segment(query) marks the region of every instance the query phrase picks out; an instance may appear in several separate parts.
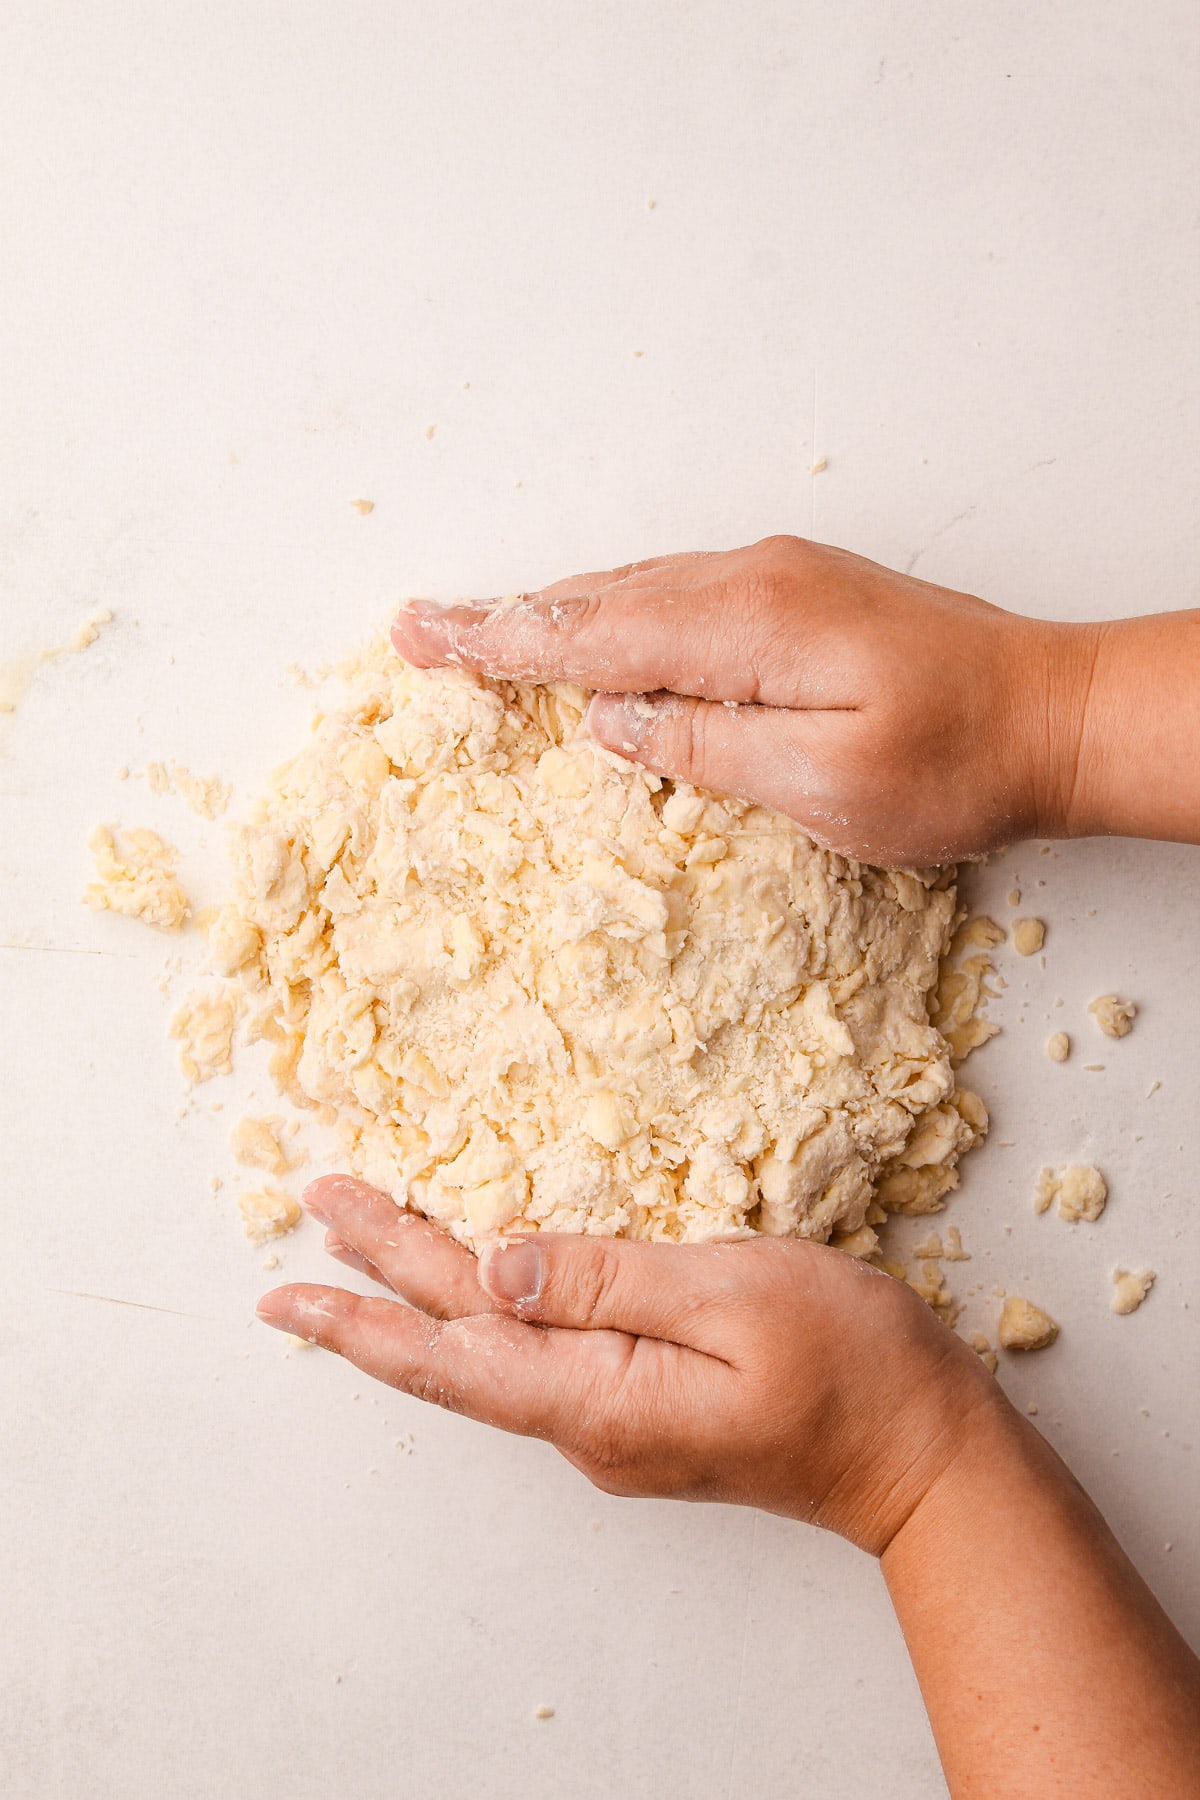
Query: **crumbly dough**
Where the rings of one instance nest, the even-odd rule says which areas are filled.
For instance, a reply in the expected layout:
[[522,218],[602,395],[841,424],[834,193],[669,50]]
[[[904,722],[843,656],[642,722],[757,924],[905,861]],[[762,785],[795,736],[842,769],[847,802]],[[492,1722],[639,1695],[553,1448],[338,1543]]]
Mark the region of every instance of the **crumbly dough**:
[[1088,1010],[1105,1036],[1115,1040],[1128,1035],[1137,1015],[1136,1004],[1119,999],[1115,994],[1106,994],[1098,997],[1090,1003]]
[[1030,1351],[1048,1347],[1056,1340],[1059,1330],[1058,1324],[1040,1308],[1022,1297],[1010,1296],[1004,1300],[998,1326],[998,1339],[1001,1347],[1010,1350]]
[[1013,945],[1018,954],[1025,956],[1034,955],[1043,948],[1045,937],[1045,923],[1036,917],[1017,920],[1012,933]]
[[1069,1035],[1063,1031],[1055,1031],[1049,1036],[1045,1047],[1048,1058],[1052,1061],[1060,1064],[1066,1061],[1070,1055],[1071,1043]]
[[980,1358],[992,1374],[996,1374],[998,1363],[996,1352],[984,1333],[977,1331],[973,1331],[968,1341],[971,1347]]
[[230,1145],[235,1158],[243,1166],[259,1168],[275,1175],[285,1174],[307,1161],[307,1151],[285,1144],[286,1121],[278,1115],[244,1115],[234,1126],[230,1135]]
[[85,888],[84,901],[95,910],[109,910],[142,920],[149,925],[166,930],[178,930],[190,914],[189,900],[174,877],[179,853],[150,829],[95,827],[87,840],[96,865],[96,879]]
[[1107,1199],[1107,1186],[1099,1170],[1092,1165],[1069,1165],[1056,1168],[1044,1166],[1039,1175],[1035,1190],[1034,1210],[1041,1215],[1056,1201],[1059,1216],[1073,1224],[1080,1221],[1097,1222],[1104,1210]]
[[254,1244],[259,1245],[290,1232],[301,1221],[301,1208],[292,1196],[277,1187],[239,1193],[237,1203],[244,1230]]
[[[983,1104],[955,1086],[951,1045],[930,1020],[930,1002],[957,913],[952,870],[880,872],[824,851],[777,813],[665,781],[594,745],[581,728],[587,696],[580,688],[492,684],[458,671],[414,672],[382,640],[344,670],[349,692],[233,838],[239,893],[211,924],[212,963],[247,991],[250,1035],[272,1041],[272,1074],[289,1099],[336,1121],[354,1171],[474,1246],[505,1230],[538,1228],[680,1240],[786,1233],[873,1250],[868,1211],[935,1211],[957,1180],[955,1161],[987,1128]],[[942,1012],[952,1029],[966,1027],[965,995],[954,991]],[[978,1002],[984,970],[967,977]]]
[[1110,1303],[1112,1311],[1119,1315],[1127,1315],[1137,1310],[1147,1296],[1156,1279],[1156,1270],[1146,1269],[1129,1271],[1118,1267],[1111,1272],[1114,1289]]

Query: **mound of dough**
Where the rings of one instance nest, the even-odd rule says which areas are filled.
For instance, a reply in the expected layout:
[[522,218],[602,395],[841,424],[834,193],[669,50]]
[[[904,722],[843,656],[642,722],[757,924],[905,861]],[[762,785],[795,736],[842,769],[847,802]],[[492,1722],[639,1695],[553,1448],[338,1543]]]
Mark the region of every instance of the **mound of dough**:
[[981,1103],[955,1088],[949,1045],[930,1020],[930,1000],[957,913],[952,870],[879,872],[820,849],[781,815],[662,780],[593,745],[581,728],[587,694],[573,687],[490,684],[463,673],[408,670],[383,640],[343,670],[348,694],[233,837],[239,894],[210,927],[213,965],[248,989],[251,1035],[273,1040],[272,1071],[283,1094],[337,1124],[352,1169],[474,1246],[500,1232],[540,1228],[682,1241],[763,1233],[843,1240],[869,1255],[883,1210],[934,1211],[956,1180],[955,1162],[987,1126]]

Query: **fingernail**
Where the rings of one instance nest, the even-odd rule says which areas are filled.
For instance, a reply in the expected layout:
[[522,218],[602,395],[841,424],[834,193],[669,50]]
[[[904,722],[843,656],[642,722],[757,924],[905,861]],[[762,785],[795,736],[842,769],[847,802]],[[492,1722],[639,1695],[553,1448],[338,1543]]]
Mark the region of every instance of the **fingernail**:
[[486,1246],[480,1256],[479,1280],[492,1299],[513,1304],[529,1303],[537,1299],[542,1289],[545,1259],[541,1246],[529,1239],[497,1242]]
[[306,1186],[301,1195],[301,1204],[309,1214],[321,1224],[328,1226],[331,1222],[327,1212],[322,1206],[320,1191],[324,1178],[317,1178]]
[[608,694],[596,693],[590,702],[585,717],[585,726],[590,736],[605,747],[622,753],[633,754],[642,746],[662,708],[655,696],[640,694]]

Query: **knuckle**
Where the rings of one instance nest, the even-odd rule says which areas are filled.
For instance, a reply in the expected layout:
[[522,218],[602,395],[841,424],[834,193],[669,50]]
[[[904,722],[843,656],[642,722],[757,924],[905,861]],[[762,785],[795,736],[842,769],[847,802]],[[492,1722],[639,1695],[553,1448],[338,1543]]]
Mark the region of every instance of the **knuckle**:
[[610,1316],[612,1300],[619,1278],[617,1257],[610,1245],[594,1243],[571,1259],[566,1285],[569,1289],[570,1313],[585,1325],[593,1325],[598,1318]]

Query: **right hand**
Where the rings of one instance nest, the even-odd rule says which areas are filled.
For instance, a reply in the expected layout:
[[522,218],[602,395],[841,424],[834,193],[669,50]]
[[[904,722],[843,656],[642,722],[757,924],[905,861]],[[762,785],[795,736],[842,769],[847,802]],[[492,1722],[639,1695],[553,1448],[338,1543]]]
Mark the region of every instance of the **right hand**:
[[668,557],[602,574],[583,575],[502,605],[409,603],[400,611],[391,635],[400,654],[420,668],[452,663],[500,679],[574,682],[597,691],[586,721],[596,741],[659,773],[767,805],[795,819],[816,841],[856,859],[886,866],[946,863],[1028,836],[1068,832],[1091,673],[1103,628],[1047,624],[880,567],[848,552],[792,537],[775,537],[736,552]]

